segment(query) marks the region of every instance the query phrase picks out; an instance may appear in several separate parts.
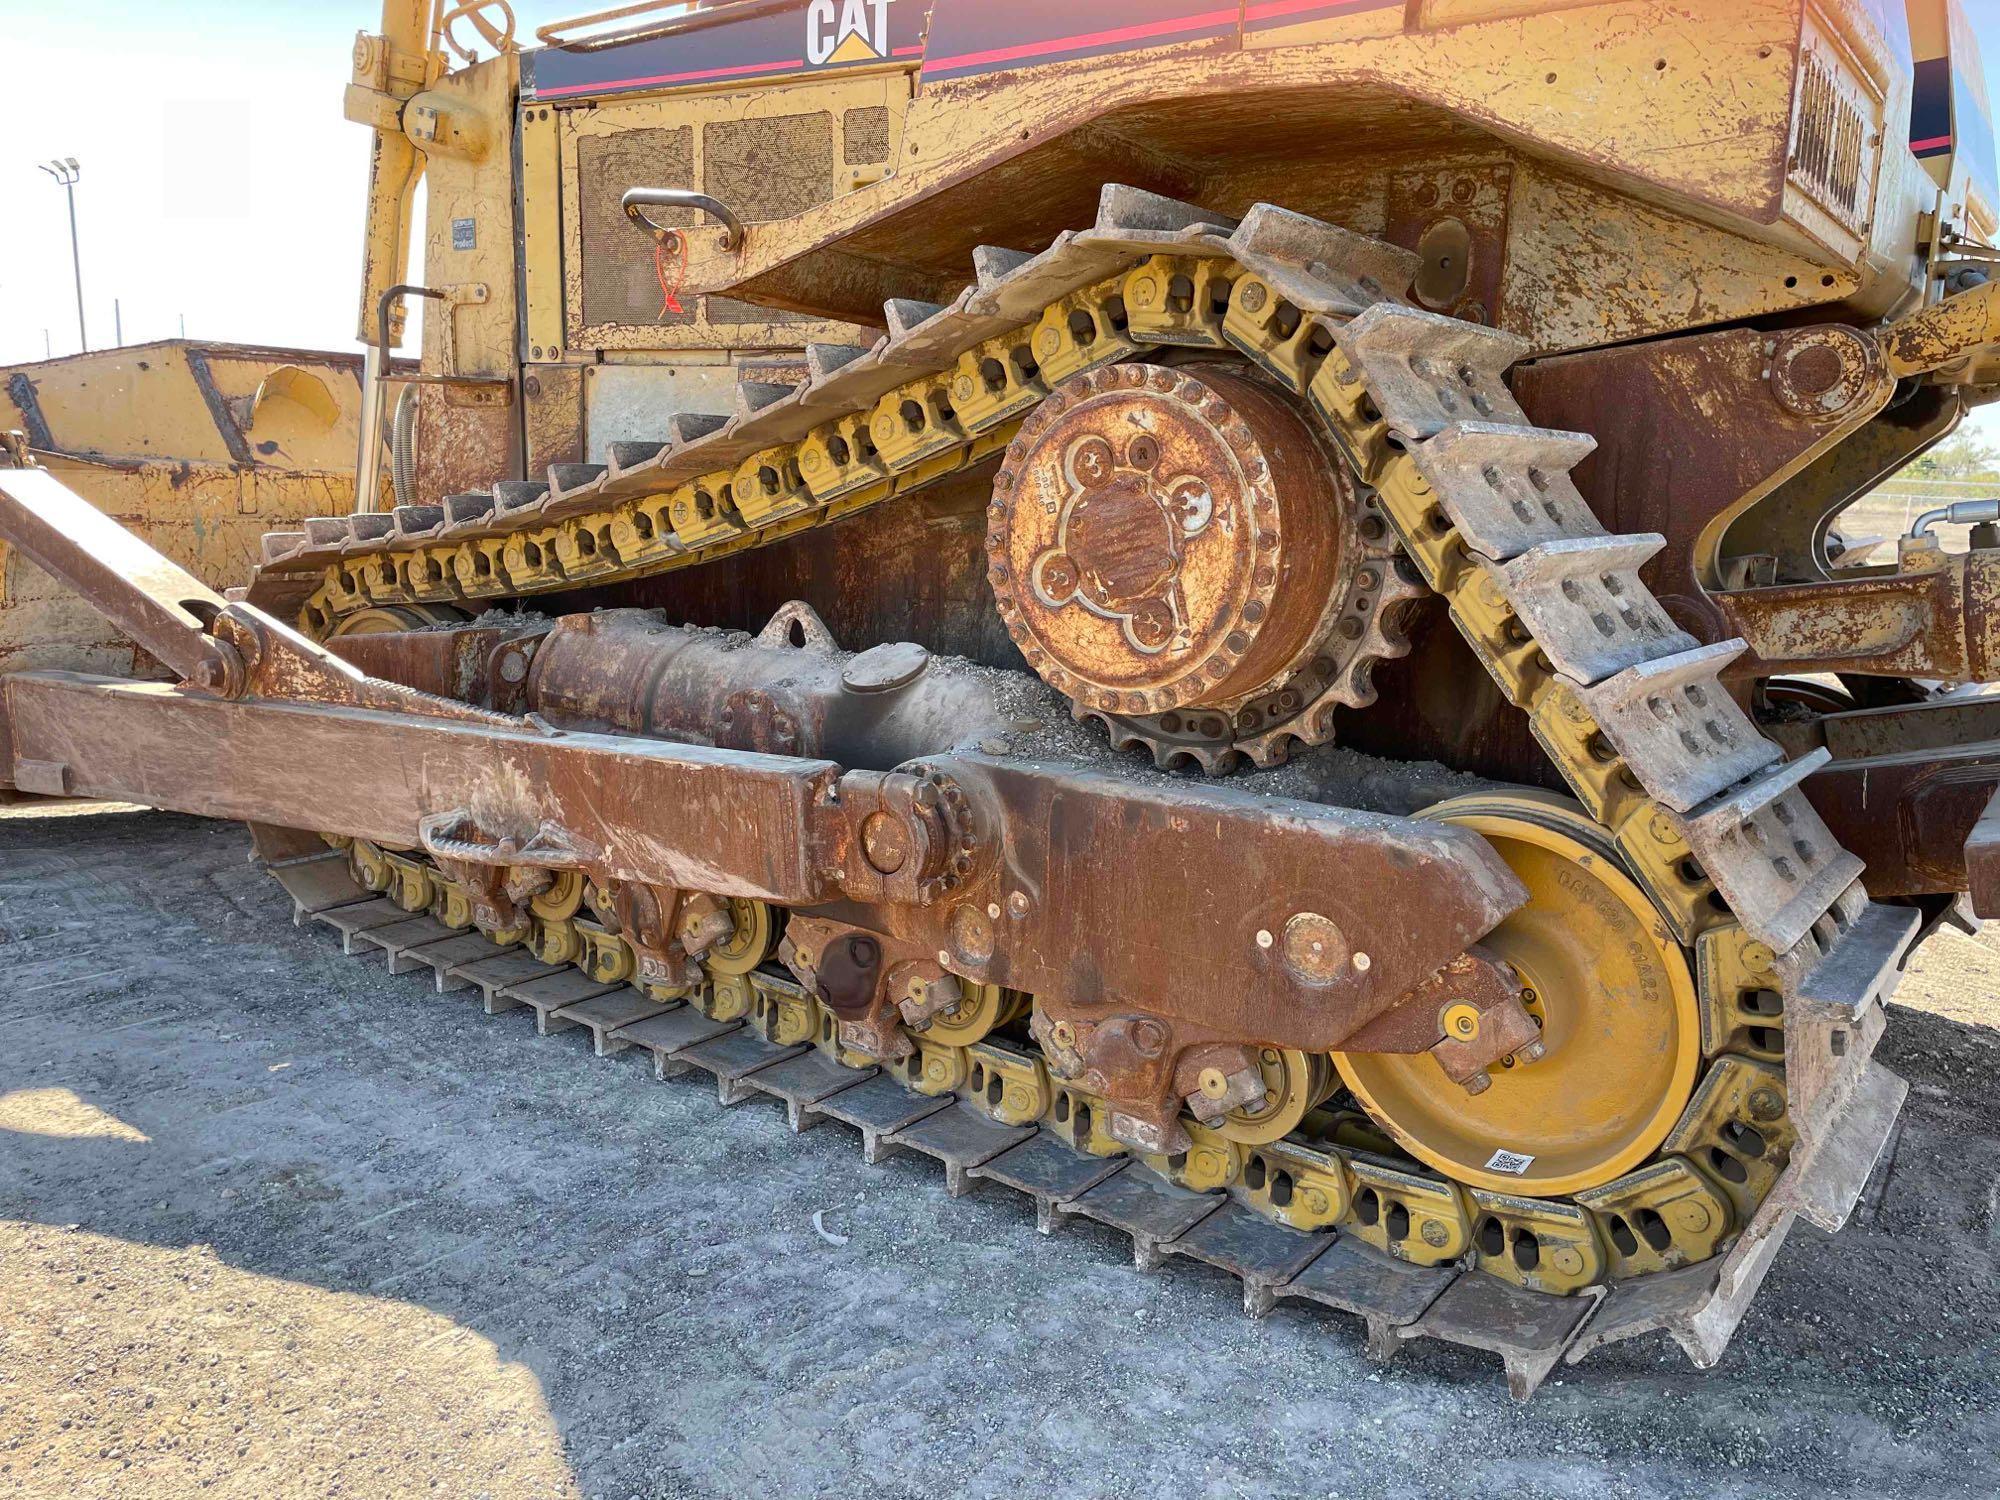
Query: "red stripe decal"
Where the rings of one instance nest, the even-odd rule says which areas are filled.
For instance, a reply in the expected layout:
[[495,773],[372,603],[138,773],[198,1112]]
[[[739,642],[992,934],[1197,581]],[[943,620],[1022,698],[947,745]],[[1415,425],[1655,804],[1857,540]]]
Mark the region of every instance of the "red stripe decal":
[[583,93],[591,93],[686,82],[791,71],[803,71],[808,67],[805,58],[774,62],[588,83],[536,90],[536,97],[544,98]]
[[1919,140],[1914,140],[1909,144],[1913,152],[1919,152],[1949,147],[1952,143],[1952,136],[1948,134]]
[[[1245,4],[1244,15],[1246,23],[1294,15],[1309,11],[1332,12],[1370,3],[1370,0],[1262,0],[1262,3]],[[1378,6],[1383,0],[1372,0]]]
[[938,59],[928,59],[923,70],[927,73],[980,66],[1089,47],[1141,40],[1215,26],[1235,26],[1239,10],[1231,7],[1179,19],[1154,22]]

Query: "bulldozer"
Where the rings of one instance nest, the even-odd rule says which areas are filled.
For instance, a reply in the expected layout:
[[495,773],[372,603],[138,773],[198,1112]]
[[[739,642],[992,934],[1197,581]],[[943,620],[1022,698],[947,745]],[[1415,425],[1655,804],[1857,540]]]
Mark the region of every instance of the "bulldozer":
[[[258,560],[261,535],[331,510],[355,508],[354,468],[362,390],[360,356],[186,339],[168,339],[0,367],[0,428],[21,432],[27,455],[193,574],[212,585],[240,580]],[[84,601],[0,543],[0,672],[37,668],[156,675],[157,665]]]
[[[269,534],[241,586],[213,592],[79,500],[17,440],[0,475],[0,535],[150,651],[172,683],[34,670],[0,679],[0,775],[25,791],[118,799],[244,822],[298,917],[499,1012],[714,1081],[721,1101],[782,1100],[791,1127],[844,1121],[867,1150],[937,1159],[950,1195],[994,1182],[1032,1199],[1043,1232],[1080,1217],[1127,1232],[1142,1268],[1182,1255],[1233,1272],[1252,1315],[1303,1302],[1358,1316],[1375,1357],[1430,1338],[1499,1356],[1516,1397],[1602,1346],[1663,1330],[1702,1367],[1717,1362],[1794,1222],[1840,1228],[1891,1142],[1907,1086],[1873,1057],[1900,972],[1927,935],[2000,910],[1999,504],[1964,501],[1923,516],[1881,561],[1839,540],[1841,513],[2000,391],[1994,149],[1977,54],[1959,0],[1011,0],[768,0],[621,6],[519,35],[504,3],[391,1],[356,45],[345,108],[372,146],[357,332],[366,358],[355,509]],[[391,363],[411,307],[423,309],[419,367]]]

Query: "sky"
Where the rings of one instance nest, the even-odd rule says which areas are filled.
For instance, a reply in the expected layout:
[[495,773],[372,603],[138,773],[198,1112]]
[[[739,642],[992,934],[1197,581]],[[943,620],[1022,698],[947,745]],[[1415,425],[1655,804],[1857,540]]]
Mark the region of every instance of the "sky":
[[[78,347],[65,194],[35,163],[75,155],[83,165],[76,198],[87,319],[92,347],[112,343],[117,326],[128,344],[177,335],[340,350],[355,349],[367,135],[341,115],[354,34],[379,27],[380,0],[0,0],[0,226],[0,364],[71,353]],[[1991,80],[2000,57],[2000,0],[1968,0]],[[519,31],[599,6],[587,0],[515,0]],[[2000,410],[1987,409],[1983,436],[2000,441]]]
[[[380,0],[0,0],[0,364],[76,352],[78,335],[65,194],[35,163],[74,156],[83,166],[75,196],[90,346],[110,345],[120,323],[126,343],[187,335],[273,345],[355,350],[368,135],[341,114],[355,33],[380,28]],[[599,7],[588,0],[516,0],[520,34],[531,38],[534,25]]]

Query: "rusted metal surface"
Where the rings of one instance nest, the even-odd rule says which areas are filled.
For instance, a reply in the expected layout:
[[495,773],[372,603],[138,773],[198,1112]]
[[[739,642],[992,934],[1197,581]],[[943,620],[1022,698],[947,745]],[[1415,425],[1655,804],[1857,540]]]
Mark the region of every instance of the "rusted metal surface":
[[811,606],[841,643],[911,640],[940,653],[999,667],[1022,669],[1025,664],[993,608],[984,547],[993,468],[990,463],[907,497],[891,500],[850,521],[817,528],[732,557],[726,564],[643,578],[621,587],[571,590],[551,596],[544,606],[553,614],[636,605],[667,610],[668,617],[756,633],[786,604],[799,600]]
[[1958,695],[1915,705],[1848,711],[1774,725],[1771,732],[1794,758],[1824,746],[1834,759],[1804,782],[1804,791],[1841,843],[1867,861],[1864,883],[1876,899],[1946,894],[1977,888],[1971,837],[2000,780],[2000,696]]
[[2000,678],[2000,550],[1948,555],[1935,551],[1918,561],[1906,557],[1907,571],[1809,584],[1776,586],[1713,595],[1725,635],[1746,639],[1752,650],[1734,669],[1738,676],[1766,676],[1784,671],[1840,672],[1925,678],[1954,683],[1984,683]]
[[[1727,585],[1721,539],[1732,519],[1867,419],[1890,393],[1878,364],[1863,393],[1832,413],[1798,414],[1775,397],[1766,375],[1779,351],[1779,336],[1748,329],[1735,329],[1536,361],[1515,371],[1513,387],[1524,408],[1542,427],[1592,433],[1598,447],[1572,471],[1580,491],[1607,528],[1616,532],[1661,534],[1668,545],[1640,571],[1676,623],[1707,644],[1726,638],[1733,628],[1709,591]],[[1844,330],[1823,347],[1797,333],[1786,336],[1804,367],[1797,377],[1800,392],[1822,377],[1840,391],[1853,374],[1843,355],[1862,356]]]
[[1243,375],[1208,367],[1167,368],[1138,362],[1074,378],[1038,407],[1011,446],[995,488],[989,544],[999,612],[1031,663],[1052,685],[1098,708],[1133,714],[1235,706],[1285,681],[1318,643],[1322,616],[1341,576],[1344,473],[1333,468],[1301,417]]
[[[583,866],[600,882],[751,897],[807,908],[858,895],[832,915],[913,953],[949,955],[953,973],[1038,994],[1048,1015],[1081,1027],[1087,1064],[1134,1117],[1171,1127],[1180,1061],[1261,1039],[1326,1051],[1488,930],[1520,899],[1520,886],[1476,836],[1451,828],[1212,788],[1139,786],[1115,776],[968,754],[935,758],[892,778],[819,761],[584,733],[559,734],[290,702],[230,701],[153,686],[56,674],[17,674],[3,689],[16,762],[64,766],[70,791],[249,821],[309,824],[460,860],[476,845],[501,865],[543,857]],[[1100,878],[1107,859],[1150,878],[1113,882]],[[871,818],[899,824],[891,837],[865,835]],[[1428,920],[1413,928],[1405,916],[1421,904]]]
[[[1487,932],[1525,897],[1521,885],[1485,843],[1466,831],[1222,789],[1137,783],[1111,774],[960,749],[887,770],[845,770],[831,761],[565,730],[372,677],[250,607],[219,600],[39,471],[9,471],[0,483],[0,531],[123,619],[200,692],[51,674],[14,676],[4,684],[16,779],[260,823],[307,824],[402,848],[422,847],[455,869],[576,866],[607,891],[644,971],[676,983],[699,950],[681,916],[690,894],[753,897],[799,908],[847,901],[835,915],[927,967],[1041,996],[1043,1018],[1071,1029],[1080,1072],[1132,1122],[1133,1138],[1173,1143],[1186,1073],[1260,1041],[1325,1052]],[[493,626],[435,633],[465,645],[381,644],[375,652],[415,677],[495,690],[526,679],[529,701],[658,731],[706,722],[757,739],[850,738],[879,765],[952,729],[976,732],[992,719],[977,685],[927,684],[920,651],[830,652],[817,619],[795,612],[780,619],[810,650],[722,641],[633,614],[553,633],[525,675],[521,639]],[[883,984],[906,990],[907,968],[868,969],[851,943],[840,989],[864,1035],[884,1032]],[[1148,878],[1105,882],[1106,861]],[[498,914],[500,874],[478,887]],[[1420,903],[1428,917],[1419,929],[1404,919]]]
[[[841,854],[822,840],[840,829],[822,810],[839,769],[827,762],[756,757],[619,737],[544,734],[527,727],[497,727],[301,703],[227,700],[155,686],[53,673],[11,675],[3,687],[17,758],[64,765],[75,794],[146,803],[205,816],[341,830],[396,848],[422,848],[425,819],[465,813],[491,846],[512,838],[518,858],[549,823],[563,830],[565,851],[600,868],[608,877],[786,902],[824,900],[839,888],[828,872]],[[661,809],[671,809],[671,826],[660,828]]]
[[1931,371],[1977,355],[1991,359],[1991,346],[2000,342],[2000,283],[1987,281],[1951,296],[1896,324],[1886,336],[1885,348],[1892,370],[1898,377]]
[[1966,841],[1964,852],[1973,909],[1982,918],[2000,917],[2000,788],[1983,810]]
[[1770,558],[1771,582],[1812,582],[1828,576],[1828,533],[1840,511],[1953,430],[1965,411],[1960,394],[1947,388],[1926,385],[1898,398],[1868,423],[1775,488],[1763,501],[1732,523],[1728,539],[1731,550],[1741,555]]
[[[1287,202],[1373,233],[1384,226],[1330,210],[1334,193],[1381,214],[1384,166],[1493,134],[1536,142],[1542,155],[1583,164],[1597,181],[1644,188],[1649,201],[1698,201],[1736,232],[1707,231],[1682,212],[1645,212],[1615,192],[1592,195],[1619,206],[1576,225],[1599,242],[1609,222],[1632,234],[1649,273],[1705,230],[1707,254],[1689,254],[1684,277],[1634,293],[1621,255],[1616,273],[1568,277],[1563,298],[1524,282],[1519,313],[1565,329],[1555,347],[1576,347],[1573,331],[1598,324],[1613,338],[1660,330],[1662,316],[1686,326],[1697,266],[1703,271],[1695,315],[1714,321],[1850,294],[1859,279],[1847,268],[1860,244],[1851,228],[1788,185],[1796,72],[1804,66],[1797,14],[1751,9],[1725,17],[1708,8],[1629,29],[1610,6],[1510,7],[1492,22],[1407,31],[1393,8],[1350,17],[1247,20],[1239,42],[1185,39],[1170,21],[1103,57],[1074,57],[1046,40],[1081,28],[1033,7],[966,7],[954,27],[1036,38],[1033,57],[954,79],[931,56],[906,126],[911,149],[891,178],[782,225],[752,229],[744,256],[725,255],[712,233],[698,234],[690,284],[727,287],[772,304],[867,320],[884,296],[936,297],[937,279],[977,243],[1035,243],[1075,219],[1059,200],[1077,178],[1103,179],[1105,148],[1123,152],[1116,175],[1152,189],[1229,206],[1246,202],[1287,176]],[[1879,146],[1840,161],[1856,199],[1914,193],[1906,173],[1873,172]],[[1866,23],[1856,33],[1885,76],[1895,68],[1879,30]],[[1010,214],[1026,236],[1003,238],[987,222]],[[1865,115],[1881,114],[1872,83],[1857,96]],[[1802,242],[1822,251],[1822,264],[1791,257]],[[1621,329],[1627,308],[1654,321]],[[1759,60],[1745,67],[1717,66],[1723,55]],[[1080,148],[1093,132],[1102,138],[1099,152]]]
[[618,610],[566,616],[553,627],[535,657],[528,702],[549,721],[780,754],[826,756],[851,767],[886,770],[918,756],[941,753],[958,744],[1005,738],[1009,728],[985,677],[933,668],[931,653],[914,643],[884,644],[855,655],[831,650],[820,638],[792,644],[787,620],[753,639],[712,631],[675,629],[650,611]]
[[1508,320],[1504,294],[1513,165],[1504,160],[1477,164],[1426,166],[1398,172],[1389,178],[1384,233],[1388,239],[1418,253],[1423,262],[1412,291],[1422,306],[1473,322],[1502,325]]
[[450,698],[511,714],[528,711],[528,677],[537,649],[552,628],[547,621],[524,620],[500,625],[471,625],[449,630],[416,630],[345,636],[327,643],[327,650],[366,675],[437,696]]

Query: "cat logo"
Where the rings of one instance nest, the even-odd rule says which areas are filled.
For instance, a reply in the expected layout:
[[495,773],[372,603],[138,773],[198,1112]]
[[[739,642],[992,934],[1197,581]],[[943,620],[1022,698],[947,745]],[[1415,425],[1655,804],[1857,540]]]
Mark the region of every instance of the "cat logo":
[[812,66],[839,65],[883,60],[889,56],[888,11],[891,0],[813,0],[807,9],[807,59]]

